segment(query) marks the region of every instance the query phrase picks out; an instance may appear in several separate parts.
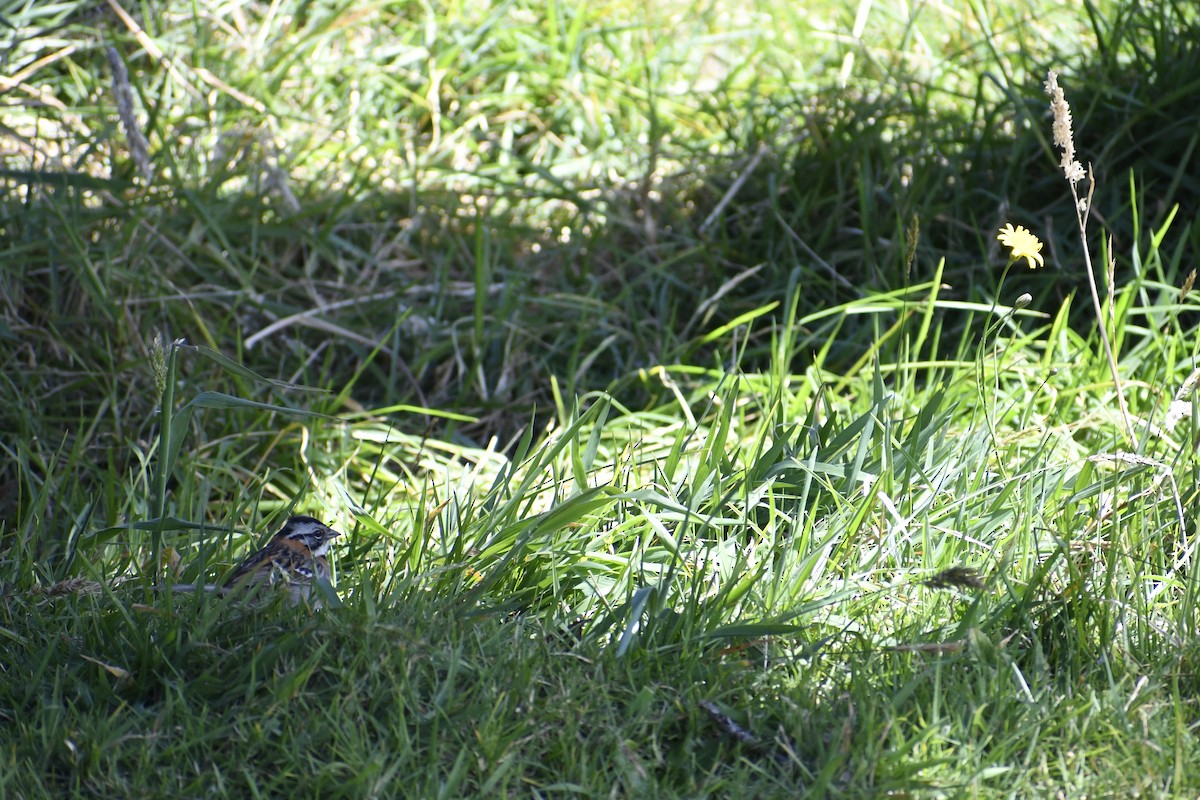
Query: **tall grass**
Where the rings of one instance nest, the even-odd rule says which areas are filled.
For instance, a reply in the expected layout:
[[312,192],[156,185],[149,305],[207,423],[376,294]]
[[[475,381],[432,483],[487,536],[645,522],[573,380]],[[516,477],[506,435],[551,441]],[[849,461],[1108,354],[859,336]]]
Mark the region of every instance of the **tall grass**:
[[[1160,131],[1145,161],[1123,137],[1170,102],[1122,83],[1122,74],[1168,86],[1193,15],[1172,5],[937,8],[758,3],[752,8],[509,3],[418,7],[381,3],[88,5],[69,1],[7,10],[5,202],[0,203],[0,431],[1,793],[8,795],[639,796],[1194,794],[1197,587],[1193,575],[1196,351],[1191,291],[1188,172],[1187,126]],[[334,559],[340,602],[324,609],[245,609],[233,597],[161,597],[149,589],[165,570],[188,582],[211,581],[293,512],[318,513],[348,535]],[[1041,82],[1052,57],[1073,105],[1079,158],[1097,160],[1092,227],[1072,235],[1074,201],[1056,168]],[[1046,270],[1006,273],[995,230],[1011,220],[1046,242]],[[1079,300],[1085,251],[1097,253],[1095,310]]]

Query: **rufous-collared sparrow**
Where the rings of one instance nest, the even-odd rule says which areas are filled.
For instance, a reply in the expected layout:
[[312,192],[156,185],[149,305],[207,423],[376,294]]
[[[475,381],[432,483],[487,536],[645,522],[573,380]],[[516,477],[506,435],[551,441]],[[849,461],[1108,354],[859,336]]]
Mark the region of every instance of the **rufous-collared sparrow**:
[[[221,586],[205,585],[203,589],[224,594],[236,591],[256,592],[263,587],[285,586],[289,591],[291,605],[307,602],[315,609],[321,606],[320,591],[314,592],[314,585],[317,581],[328,583],[331,575],[327,555],[332,540],[341,535],[316,519],[308,516],[292,516],[264,547],[245,559]],[[172,587],[175,591],[196,591],[197,584],[177,584]]]

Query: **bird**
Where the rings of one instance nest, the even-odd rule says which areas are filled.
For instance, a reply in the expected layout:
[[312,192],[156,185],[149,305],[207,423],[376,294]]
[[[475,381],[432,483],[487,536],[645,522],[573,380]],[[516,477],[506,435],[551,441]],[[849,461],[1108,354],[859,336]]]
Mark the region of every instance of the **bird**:
[[321,607],[320,594],[313,591],[315,582],[328,583],[331,575],[327,558],[331,541],[341,534],[311,516],[292,516],[263,548],[244,559],[222,585],[174,584],[173,591],[214,591],[224,594],[241,591],[257,594],[263,587],[287,587],[291,606],[306,602],[314,609]]

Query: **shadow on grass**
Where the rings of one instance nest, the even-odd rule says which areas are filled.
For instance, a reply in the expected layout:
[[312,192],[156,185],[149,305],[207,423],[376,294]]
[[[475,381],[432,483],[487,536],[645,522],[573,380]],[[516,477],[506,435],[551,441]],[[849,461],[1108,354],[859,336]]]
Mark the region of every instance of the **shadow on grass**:
[[[6,457],[0,469],[0,515],[30,537],[41,495],[54,491],[59,508],[87,509],[106,487],[66,466],[97,462],[110,477],[136,468],[125,442],[153,440],[157,389],[149,355],[154,334],[210,345],[265,375],[337,390],[333,396],[369,407],[402,404],[463,411],[479,420],[468,425],[425,414],[404,418],[411,431],[478,443],[498,436],[502,448],[566,399],[625,380],[628,404],[652,403],[646,383],[628,377],[662,362],[765,370],[788,284],[801,286],[799,316],[932,279],[944,258],[945,299],[984,300],[994,296],[1002,262],[994,232],[1006,220],[1043,232],[1052,266],[1036,274],[1013,274],[1005,295],[1031,291],[1039,308],[1055,309],[1083,284],[1070,200],[1047,137],[1042,62],[1022,52],[1021,74],[1006,82],[984,72],[973,98],[948,98],[885,64],[866,62],[873,79],[856,88],[773,85],[770,95],[721,86],[693,110],[720,134],[694,145],[677,130],[659,129],[627,153],[623,175],[554,174],[534,158],[542,139],[564,133],[572,120],[550,116],[552,128],[489,151],[495,137],[477,132],[474,146],[491,154],[464,189],[462,171],[435,162],[407,180],[362,158],[346,162],[335,193],[318,174],[304,186],[291,185],[266,123],[240,122],[223,131],[198,171],[197,136],[164,129],[152,106],[148,124],[160,146],[151,187],[136,188],[133,163],[118,155],[107,179],[93,157],[54,157],[73,148],[121,154],[124,137],[116,119],[92,131],[93,138],[26,143],[0,172],[6,191],[0,214],[2,372],[10,401],[0,411]],[[1166,3],[1122,5],[1109,20],[1090,12],[1100,49],[1093,56],[1066,56],[1062,65],[1082,154],[1096,153],[1097,216],[1125,253],[1179,203],[1184,219],[1199,206],[1195,179],[1197,24],[1185,11]],[[835,372],[866,353],[878,333],[872,318],[852,316],[799,332],[794,359],[797,372],[832,338],[823,366]],[[969,315],[942,308],[943,345],[952,357]],[[228,380],[211,364],[186,364],[184,378],[201,387]],[[1184,224],[1176,246],[1195,248],[1197,231]],[[49,514],[35,526],[72,528],[74,521]],[[103,48],[93,48],[92,67],[107,70]],[[264,388],[238,386],[249,399],[264,399]],[[1169,269],[1160,280],[1178,286],[1185,276]],[[1124,177],[1131,172],[1139,194],[1129,198]],[[1087,326],[1089,310],[1079,303],[1077,324]],[[148,87],[159,64],[139,78]]]

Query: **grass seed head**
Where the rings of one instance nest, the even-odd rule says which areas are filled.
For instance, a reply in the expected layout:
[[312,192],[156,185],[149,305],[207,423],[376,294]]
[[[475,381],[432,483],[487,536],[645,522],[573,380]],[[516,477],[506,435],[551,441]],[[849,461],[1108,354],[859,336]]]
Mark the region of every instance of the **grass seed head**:
[[1073,186],[1084,177],[1083,167],[1075,158],[1075,150],[1073,139],[1071,112],[1064,93],[1057,80],[1057,73],[1053,70],[1049,70],[1047,79],[1044,85],[1046,93],[1051,96],[1051,108],[1054,118],[1052,129],[1054,144],[1062,149],[1061,166],[1067,179]]

